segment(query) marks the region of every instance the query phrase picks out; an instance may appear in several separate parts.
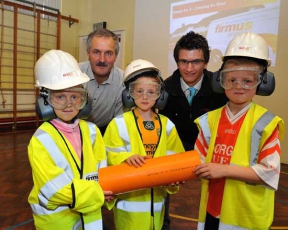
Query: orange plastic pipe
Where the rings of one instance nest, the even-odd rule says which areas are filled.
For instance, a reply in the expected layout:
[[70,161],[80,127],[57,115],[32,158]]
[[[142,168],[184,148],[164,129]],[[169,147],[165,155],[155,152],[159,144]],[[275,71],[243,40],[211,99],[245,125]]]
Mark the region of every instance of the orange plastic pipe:
[[147,159],[145,164],[141,167],[136,168],[125,163],[120,165],[112,166],[107,167],[99,169],[99,183],[103,190],[107,191],[111,191],[115,194],[123,193],[131,191],[159,186],[168,185],[174,182],[178,182],[190,180],[195,179],[196,177],[193,171],[194,167],[200,164],[200,159],[198,153],[194,150],[150,159]]

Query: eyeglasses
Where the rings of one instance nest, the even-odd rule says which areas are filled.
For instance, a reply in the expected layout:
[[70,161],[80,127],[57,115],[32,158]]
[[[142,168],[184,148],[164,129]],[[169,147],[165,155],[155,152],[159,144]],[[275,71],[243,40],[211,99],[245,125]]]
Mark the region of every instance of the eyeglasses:
[[220,85],[226,90],[230,90],[234,88],[236,84],[236,83],[240,84],[242,88],[247,89],[253,89],[257,87],[261,82],[261,71],[257,68],[245,67],[241,67],[243,68],[233,68],[225,69],[220,72]]
[[197,59],[189,61],[190,60],[183,59],[179,59],[178,62],[179,66],[186,67],[189,65],[190,62],[193,66],[199,66],[205,61],[202,59]]
[[[131,97],[135,100],[137,100],[144,96],[144,95],[150,100],[157,100],[160,96],[160,90],[161,86],[157,83],[153,82],[144,83],[140,83],[136,81],[129,84],[129,93]],[[139,87],[139,84],[147,85],[151,85],[154,87],[147,88],[147,86],[145,87]]]
[[85,89],[77,88],[71,88],[73,89],[57,90],[48,90],[48,95],[47,100],[50,105],[55,109],[65,109],[70,103],[75,109],[79,110],[83,108],[86,104],[87,100],[87,92]]

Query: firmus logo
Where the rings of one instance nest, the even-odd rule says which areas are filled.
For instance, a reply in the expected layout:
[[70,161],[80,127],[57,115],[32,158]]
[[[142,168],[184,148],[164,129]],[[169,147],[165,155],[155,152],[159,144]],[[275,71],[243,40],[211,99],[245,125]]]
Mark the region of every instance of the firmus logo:
[[70,73],[65,73],[64,72],[63,77],[69,77],[73,76],[73,72],[68,72]]
[[98,181],[98,174],[91,174],[86,176],[86,180],[90,181],[91,180]]
[[133,68],[136,68],[141,67],[141,64],[140,64],[133,66]]
[[253,26],[253,22],[247,22],[243,23],[235,24],[225,25],[221,25],[221,24],[216,26],[215,31],[215,33],[222,33],[229,32],[240,31],[251,30]]
[[248,50],[253,49],[253,47],[239,46],[238,49],[241,50],[250,51]]

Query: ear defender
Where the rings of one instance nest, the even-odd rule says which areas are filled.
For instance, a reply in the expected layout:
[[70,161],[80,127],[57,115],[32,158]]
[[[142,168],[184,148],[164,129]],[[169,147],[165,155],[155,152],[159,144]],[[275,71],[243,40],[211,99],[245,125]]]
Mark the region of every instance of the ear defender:
[[130,96],[129,91],[128,87],[127,89],[126,87],[122,92],[122,101],[123,105],[127,108],[131,108],[135,106],[135,104],[134,99]]
[[258,86],[257,88],[256,95],[265,96],[269,96],[274,92],[275,88],[275,79],[274,74],[268,71],[263,72],[265,73],[261,73],[261,82]]
[[44,121],[48,121],[53,119],[56,118],[56,115],[53,108],[46,100],[43,96],[39,96],[36,101],[36,113],[40,119]]
[[220,84],[220,71],[223,69],[219,69],[219,70],[213,73],[211,84],[212,88],[215,93],[223,93],[225,92],[221,85]]
[[88,94],[87,96],[87,100],[85,105],[79,112],[76,117],[76,118],[80,119],[84,119],[84,120],[88,118],[89,118],[92,108],[92,100],[89,96]]
[[169,95],[165,90],[165,85],[162,79],[163,78],[159,78],[161,79],[161,91],[160,96],[156,101],[155,105],[154,106],[156,109],[163,110],[165,107],[167,103]]

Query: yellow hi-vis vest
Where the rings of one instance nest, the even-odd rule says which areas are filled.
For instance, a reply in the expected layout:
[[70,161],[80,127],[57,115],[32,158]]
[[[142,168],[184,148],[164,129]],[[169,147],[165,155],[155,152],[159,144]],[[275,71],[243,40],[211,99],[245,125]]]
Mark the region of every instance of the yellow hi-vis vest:
[[82,159],[80,160],[71,144],[52,124],[45,122],[39,127],[31,139],[28,148],[29,159],[32,171],[34,186],[28,198],[31,207],[33,212],[34,222],[36,229],[47,230],[62,230],[83,229],[87,230],[102,229],[102,224],[101,207],[104,202],[104,194],[98,182],[98,168],[107,166],[106,153],[105,145],[100,132],[98,128],[92,123],[80,120],[79,124],[81,132],[82,144]]
[[[172,187],[168,186],[166,189],[162,187],[157,187],[139,190],[119,195],[113,209],[114,215],[114,220],[117,230],[137,229],[138,230],[148,230],[152,229],[156,230],[160,230],[163,224],[164,210],[164,200],[167,194],[167,192],[172,194],[178,192],[178,187]],[[108,161],[109,165],[119,165],[129,157],[135,154],[146,156],[146,153],[134,119],[133,113],[130,111],[113,119],[108,126],[104,136],[104,140],[108,153]],[[158,147],[153,157],[158,157],[185,151],[174,125],[166,116],[159,115],[162,129]]]
[[[227,230],[237,226],[239,230],[247,229],[260,230],[265,230],[269,229],[273,221],[274,209],[274,191],[259,184],[251,184],[244,182],[227,178],[225,184],[224,192],[221,210],[219,230]],[[257,163],[258,155],[266,141],[278,125],[281,140],[284,135],[284,123],[282,119],[269,112],[264,108],[254,103],[252,103],[247,113],[240,130],[236,141],[231,159],[230,164],[246,167],[252,166]],[[211,162],[220,118],[223,107],[207,113],[194,121],[203,132],[204,137],[209,147],[206,159],[206,162]],[[204,229],[204,224],[206,216],[206,209],[208,197],[208,192],[209,180],[202,180],[201,197],[200,204],[198,230]]]

